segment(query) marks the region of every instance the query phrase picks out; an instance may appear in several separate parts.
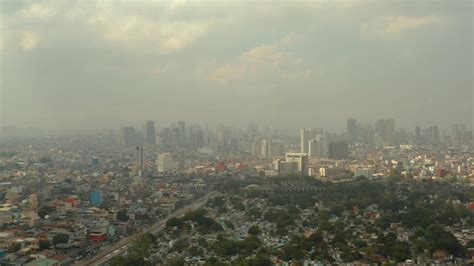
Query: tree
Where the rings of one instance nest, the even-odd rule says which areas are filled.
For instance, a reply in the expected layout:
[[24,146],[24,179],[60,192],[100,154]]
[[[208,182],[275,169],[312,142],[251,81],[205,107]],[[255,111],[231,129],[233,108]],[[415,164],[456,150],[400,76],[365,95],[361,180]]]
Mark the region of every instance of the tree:
[[221,266],[226,265],[218,261],[218,259],[214,257],[211,257],[209,258],[205,261],[204,266]]
[[235,227],[234,225],[231,221],[227,220],[225,220],[223,221],[225,225],[227,228],[232,230],[236,228]]
[[403,262],[411,257],[411,253],[409,244],[405,242],[400,242],[398,241],[390,247],[390,258],[394,259],[397,262]]
[[44,217],[54,211],[54,208],[49,206],[44,205],[42,206],[38,209],[38,216],[43,219],[46,218]]
[[291,245],[286,246],[283,248],[283,252],[282,259],[286,261],[297,259],[303,259],[304,257],[304,253],[297,245],[293,244]]
[[251,235],[255,236],[260,234],[260,230],[258,226],[259,225],[252,225],[248,230],[248,234]]
[[143,265],[151,265],[145,261],[145,258],[149,256],[149,251],[153,244],[156,240],[150,233],[146,233],[138,236],[134,238],[129,246],[128,250],[128,254],[124,256],[117,256],[113,258],[110,265],[115,266]]
[[152,246],[154,242],[152,235],[148,233],[149,234],[143,234],[138,236],[133,239],[131,244],[128,249],[129,253],[133,255],[137,254],[136,255],[141,258],[146,257],[149,255],[149,251]]
[[59,233],[54,236],[52,240],[53,245],[55,245],[63,243],[68,243],[69,239],[69,235],[64,233]]
[[272,266],[273,264],[271,260],[267,257],[261,256],[256,256],[258,257],[254,257],[246,259],[242,264],[246,266]]
[[185,261],[183,257],[179,256],[181,257],[176,257],[168,260],[166,264],[166,265],[175,266],[181,266],[185,265]]
[[128,221],[129,217],[128,218],[127,211],[124,209],[122,209],[117,212],[117,219],[123,222]]
[[39,249],[42,250],[49,249],[51,245],[50,241],[48,240],[40,240],[39,243]]
[[176,227],[181,228],[184,224],[184,223],[181,219],[176,217],[171,217],[173,218],[168,219],[166,223],[166,227],[168,228],[172,227]]
[[172,247],[174,251],[181,252],[186,249],[189,245],[188,239],[184,238],[179,238],[174,242]]
[[432,224],[434,225],[429,226],[426,232],[426,239],[429,243],[428,245],[431,252],[438,250],[445,250],[454,255],[455,256],[462,256],[464,252],[463,246],[459,243],[457,239],[449,232],[444,230],[442,226],[436,224]]

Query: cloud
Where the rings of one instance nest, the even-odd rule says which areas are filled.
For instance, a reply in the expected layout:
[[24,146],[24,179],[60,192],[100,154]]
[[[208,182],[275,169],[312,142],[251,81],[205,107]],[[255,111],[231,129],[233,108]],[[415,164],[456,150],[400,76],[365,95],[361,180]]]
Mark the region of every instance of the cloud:
[[283,80],[305,80],[312,77],[313,71],[309,68],[305,67],[301,58],[288,51],[282,49],[282,43],[286,45],[288,38],[284,38],[275,44],[263,45],[257,46],[248,50],[239,56],[226,63],[220,65],[216,64],[207,77],[209,81],[220,84],[228,84],[232,82],[242,82],[249,81],[253,83],[257,82],[266,83],[274,83]]
[[142,15],[117,16],[100,14],[100,15],[91,17],[87,23],[93,27],[97,27],[104,37],[111,42],[120,44],[127,48],[138,50],[146,47],[150,48],[159,53],[170,53],[178,51],[194,43],[200,38],[208,33],[215,25],[213,19],[188,20],[149,18]]
[[360,31],[362,35],[371,36],[387,37],[398,36],[405,32],[412,31],[431,26],[444,21],[443,17],[435,15],[431,15],[427,16],[423,16],[419,17],[411,16],[391,16],[379,17],[374,19],[369,22],[362,25]]
[[51,7],[47,7],[41,4],[37,3],[33,3],[20,11],[20,15],[24,18],[31,19],[45,19],[50,17],[56,14],[55,10]]
[[25,31],[22,35],[19,44],[23,51],[27,52],[31,51],[37,47],[40,41],[40,38],[34,33],[29,31]]

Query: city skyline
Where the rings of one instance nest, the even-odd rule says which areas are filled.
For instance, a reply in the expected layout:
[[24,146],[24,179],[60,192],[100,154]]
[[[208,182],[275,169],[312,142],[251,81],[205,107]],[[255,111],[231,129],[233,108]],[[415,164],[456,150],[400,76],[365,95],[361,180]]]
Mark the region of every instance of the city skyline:
[[0,5],[1,22],[0,49],[1,64],[0,75],[0,125],[30,126],[50,129],[91,131],[115,127],[120,124],[138,124],[147,119],[165,123],[182,120],[212,125],[229,124],[245,127],[249,120],[291,133],[307,126],[326,128],[332,131],[345,131],[345,120],[350,117],[372,124],[381,117],[394,118],[398,128],[413,129],[417,126],[437,125],[448,130],[454,122],[473,128],[472,56],[472,1],[459,1],[449,4],[441,1],[421,2],[377,2],[368,1],[346,2],[280,3],[272,5],[261,3],[196,3],[112,2],[2,1]]

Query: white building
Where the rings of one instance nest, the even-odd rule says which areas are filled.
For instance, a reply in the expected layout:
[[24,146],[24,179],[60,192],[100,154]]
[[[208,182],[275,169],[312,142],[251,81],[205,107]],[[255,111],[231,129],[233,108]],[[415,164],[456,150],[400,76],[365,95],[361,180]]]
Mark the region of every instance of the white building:
[[174,170],[176,170],[176,164],[173,159],[171,154],[169,153],[162,153],[158,155],[157,162],[157,168],[158,172],[166,172]]
[[309,156],[305,153],[286,153],[286,157],[285,161],[288,162],[297,162],[298,166],[298,171],[303,175],[307,175],[308,157]]

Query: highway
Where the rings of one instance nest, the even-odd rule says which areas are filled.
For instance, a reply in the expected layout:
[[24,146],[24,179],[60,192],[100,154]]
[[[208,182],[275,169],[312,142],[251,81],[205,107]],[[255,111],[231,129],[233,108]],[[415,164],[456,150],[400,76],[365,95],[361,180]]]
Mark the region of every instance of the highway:
[[165,229],[166,225],[166,221],[171,218],[180,216],[184,214],[189,210],[194,210],[201,207],[206,203],[209,198],[220,195],[218,192],[212,192],[198,199],[192,203],[179,209],[175,211],[159,222],[149,226],[140,231],[135,234],[122,239],[118,242],[107,247],[103,250],[99,251],[99,253],[91,258],[86,258],[76,262],[74,265],[101,265],[112,259],[112,258],[125,252],[128,245],[133,238],[141,234],[145,233],[149,233],[156,234]]

